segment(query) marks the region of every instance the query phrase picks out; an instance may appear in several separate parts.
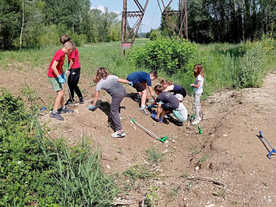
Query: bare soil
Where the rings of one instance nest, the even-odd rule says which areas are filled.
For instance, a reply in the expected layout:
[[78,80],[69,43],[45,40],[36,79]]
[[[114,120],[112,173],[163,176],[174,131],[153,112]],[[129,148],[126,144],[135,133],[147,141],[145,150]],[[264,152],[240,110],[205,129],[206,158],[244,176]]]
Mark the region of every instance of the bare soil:
[[[38,100],[48,110],[41,112],[40,118],[42,125],[48,127],[50,136],[55,139],[63,137],[68,141],[69,146],[81,143],[83,136],[95,150],[98,146],[102,151],[102,167],[107,174],[120,175],[132,166],[145,165],[157,176],[146,179],[139,179],[133,184],[129,186],[129,193],[119,198],[132,204],[124,206],[143,206],[143,200],[150,187],[158,187],[156,193],[155,206],[190,206],[194,207],[243,206],[276,206],[275,163],[276,156],[272,153],[271,160],[267,156],[271,148],[265,139],[258,138],[260,130],[272,146],[276,146],[275,128],[276,124],[276,108],[275,104],[276,94],[276,74],[268,74],[261,88],[253,88],[236,91],[228,89],[224,89],[212,95],[202,102],[203,119],[201,123],[202,135],[197,126],[193,126],[188,122],[180,127],[171,123],[167,125],[155,122],[148,116],[141,114],[138,110],[139,104],[132,99],[135,92],[133,88],[126,86],[129,96],[124,99],[121,105],[122,124],[127,137],[120,139],[115,139],[110,136],[113,131],[109,124],[108,119],[109,104],[111,100],[110,96],[103,91],[100,95],[100,108],[93,112],[88,110],[95,88],[91,83],[93,78],[88,74],[82,73],[81,80],[79,86],[83,92],[85,99],[85,104],[77,104],[70,106],[74,110],[74,114],[64,114],[65,121],[59,121],[49,117],[51,107],[54,101],[55,95],[47,78],[47,66],[31,72],[28,68],[14,63],[12,72],[5,70],[0,66],[1,75],[0,79],[1,87],[5,88],[15,94],[23,97],[21,91],[28,85],[37,92]],[[155,165],[148,163],[146,153],[151,146],[155,146],[159,152],[165,153],[165,161]],[[164,143],[154,139],[130,121],[129,116],[159,137],[167,136],[168,140]],[[191,113],[191,96],[187,95],[183,103]],[[119,186],[126,187],[126,183],[130,182],[128,177],[123,177],[124,180],[117,180]],[[30,103],[26,101],[28,107]]]

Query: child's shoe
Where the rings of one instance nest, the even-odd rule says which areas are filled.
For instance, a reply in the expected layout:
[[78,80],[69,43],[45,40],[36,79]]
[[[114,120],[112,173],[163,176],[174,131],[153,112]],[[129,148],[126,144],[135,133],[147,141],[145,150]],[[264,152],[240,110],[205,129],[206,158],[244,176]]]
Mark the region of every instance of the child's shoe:
[[79,97],[79,102],[80,104],[84,104],[85,102],[83,97]]
[[116,138],[123,138],[125,136],[125,132],[121,130],[117,131],[110,135],[113,137]]
[[148,115],[148,112],[146,108],[141,109],[143,108],[139,108],[139,112],[140,110],[144,115]]
[[60,114],[68,113],[72,113],[75,111],[66,107],[63,108],[61,108],[58,110]]
[[66,106],[74,103],[74,100],[68,99],[66,103],[65,104]]
[[200,122],[199,118],[197,118],[192,121],[192,125],[196,125]]
[[167,119],[171,118],[171,117],[170,113],[168,113],[164,115],[164,118],[168,118]]
[[59,113],[55,112],[56,113],[51,112],[50,116],[51,118],[55,118],[59,120],[64,121],[64,119]]
[[141,100],[141,95],[139,94],[136,95],[138,96],[133,99],[137,102],[140,102]]

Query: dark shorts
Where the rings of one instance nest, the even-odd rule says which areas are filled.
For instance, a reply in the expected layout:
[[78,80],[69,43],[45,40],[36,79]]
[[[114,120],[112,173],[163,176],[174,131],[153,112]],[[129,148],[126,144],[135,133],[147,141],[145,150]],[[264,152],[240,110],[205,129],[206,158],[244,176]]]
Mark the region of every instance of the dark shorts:
[[161,105],[162,109],[165,109],[163,110],[171,112],[176,108],[171,108],[171,107],[164,103],[162,104]]
[[141,92],[145,90],[144,86],[139,82],[140,83],[133,83],[133,87],[138,91],[136,92]]

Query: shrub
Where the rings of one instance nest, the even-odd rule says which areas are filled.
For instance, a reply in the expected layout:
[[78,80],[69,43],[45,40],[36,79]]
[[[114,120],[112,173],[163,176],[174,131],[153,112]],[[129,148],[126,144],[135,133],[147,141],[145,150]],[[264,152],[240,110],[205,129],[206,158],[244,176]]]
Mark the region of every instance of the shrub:
[[247,51],[241,61],[240,67],[236,74],[237,74],[237,79],[236,77],[237,82],[236,87],[244,87],[242,88],[249,87],[260,87],[263,81],[263,79],[266,73],[265,74],[264,64],[266,61],[266,52],[264,47],[260,44],[256,44],[253,48]]
[[[82,146],[71,148],[66,147],[62,140],[53,141],[45,136],[36,115],[27,116],[22,99],[14,97],[9,93],[3,93],[0,97],[0,190],[0,206],[102,206],[109,206],[115,196],[118,192],[118,188],[114,184],[113,179],[103,173],[100,162],[100,155],[99,151],[94,153],[87,147],[83,139]],[[35,119],[35,128],[31,128],[32,119]]]
[[189,60],[195,54],[197,49],[196,44],[191,43],[184,39],[176,38],[171,39],[169,38],[160,38],[155,41],[146,43],[145,47],[136,47],[130,50],[129,57],[139,66],[143,66],[147,67],[152,70],[161,70],[165,71],[169,75],[177,73],[178,69],[184,72],[188,71],[186,67]]

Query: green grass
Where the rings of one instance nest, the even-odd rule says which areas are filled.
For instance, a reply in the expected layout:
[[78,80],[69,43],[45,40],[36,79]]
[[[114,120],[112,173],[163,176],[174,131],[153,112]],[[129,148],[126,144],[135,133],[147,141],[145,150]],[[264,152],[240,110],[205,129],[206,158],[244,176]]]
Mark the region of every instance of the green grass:
[[164,161],[165,159],[165,154],[161,152],[159,152],[157,148],[152,146],[147,150],[146,149],[146,154],[147,160],[148,162],[157,164]]
[[[42,127],[37,119],[36,106],[32,107],[34,111],[27,113],[24,107],[23,100],[18,97],[14,97],[9,93],[2,91],[0,95],[0,181],[0,206],[69,206],[109,206],[119,191],[119,188],[115,186],[113,179],[103,173],[100,161],[100,151],[93,152],[83,140],[79,146],[68,148],[62,139],[54,140],[47,136],[43,125]],[[31,92],[30,90],[25,90],[25,94],[29,96]]]
[[[197,53],[191,58],[187,64],[188,71],[184,72],[178,72],[171,76],[162,70],[158,71],[159,77],[155,84],[162,78],[166,78],[183,86],[186,90],[188,94],[191,94],[190,84],[194,83],[193,70],[193,66],[199,63],[203,64],[205,73],[204,92],[202,98],[204,99],[211,94],[225,87],[239,88],[246,87],[260,87],[263,79],[267,72],[275,71],[276,67],[275,48],[276,44],[274,40],[270,38],[265,38],[258,42],[248,42],[235,45],[231,44],[221,44],[197,45]],[[111,74],[117,75],[122,78],[126,78],[129,73],[139,70],[150,72],[151,68],[145,67],[138,67],[132,59],[122,56],[121,51],[121,42],[110,42],[108,43],[100,43],[78,47],[82,69],[91,79],[91,86],[93,86],[92,80],[98,67],[102,66],[107,67]],[[61,47],[56,46],[18,51],[1,51],[0,64],[3,70],[34,70],[38,67],[45,68],[46,71],[55,52]],[[150,40],[144,39],[137,39],[134,44],[131,50],[135,50],[137,47],[145,45]]]

